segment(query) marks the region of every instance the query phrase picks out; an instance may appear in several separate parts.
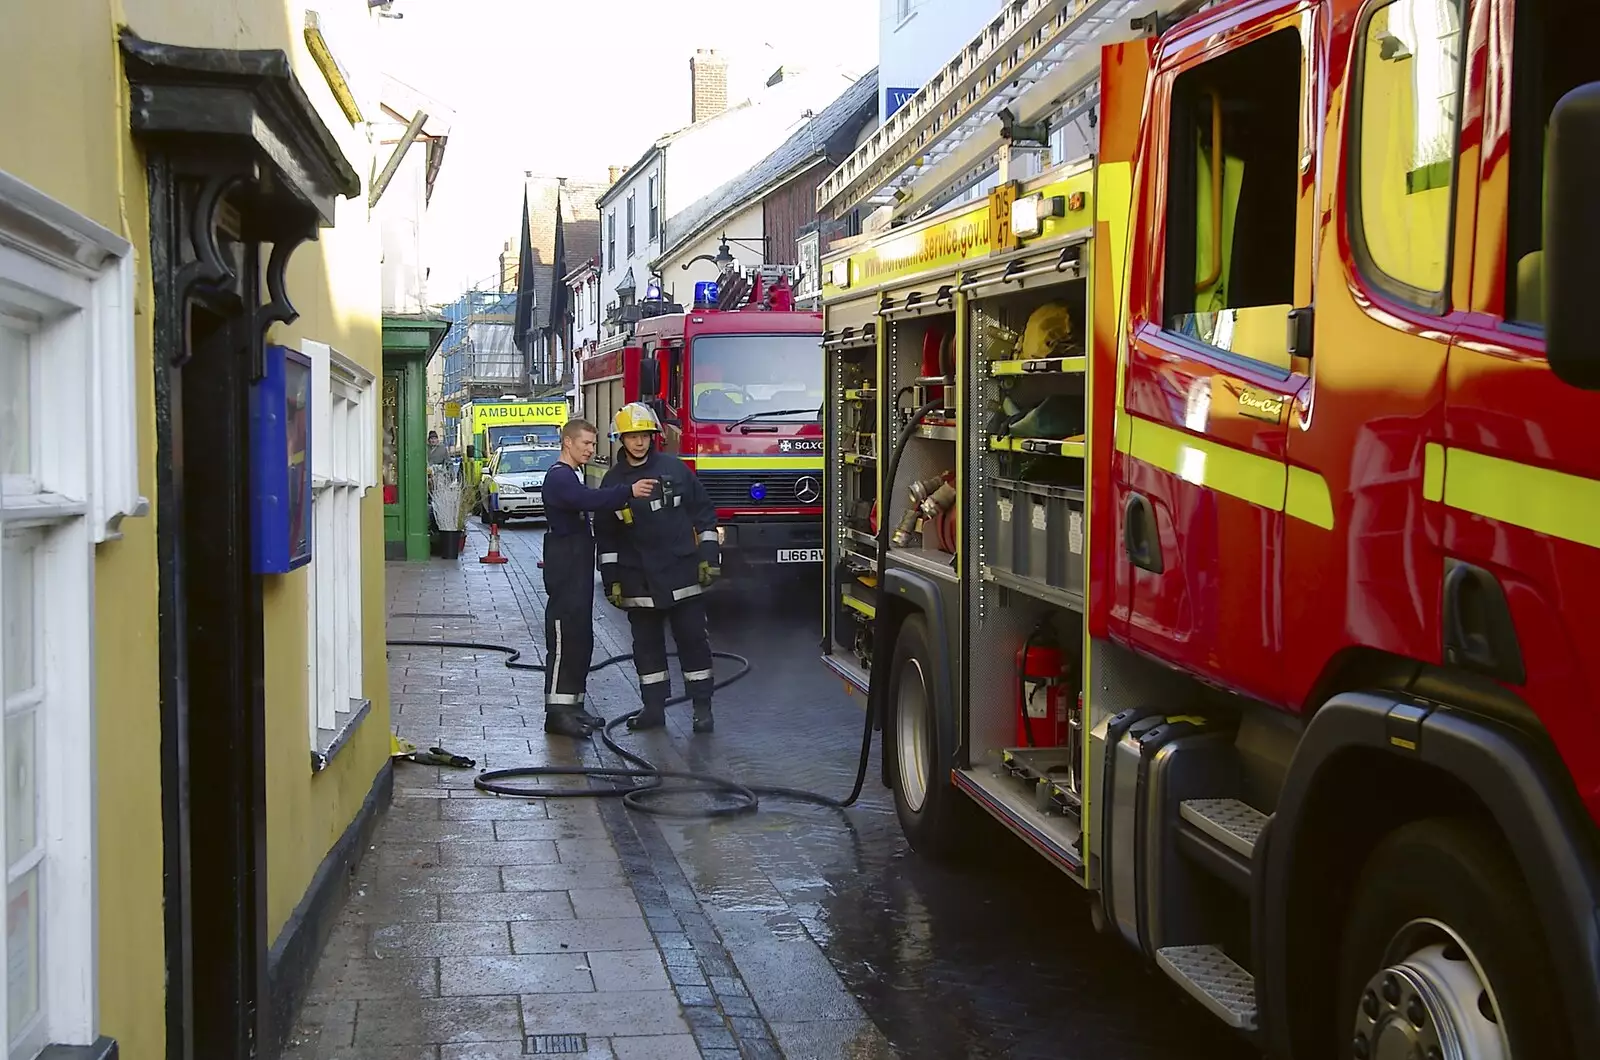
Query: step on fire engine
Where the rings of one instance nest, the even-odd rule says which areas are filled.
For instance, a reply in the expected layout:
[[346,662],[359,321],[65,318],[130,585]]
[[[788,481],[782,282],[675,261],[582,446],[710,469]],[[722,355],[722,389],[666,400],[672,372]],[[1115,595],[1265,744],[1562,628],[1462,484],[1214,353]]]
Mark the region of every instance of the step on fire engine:
[[582,362],[583,415],[601,427],[602,438],[587,475],[596,485],[616,456],[618,443],[603,436],[616,410],[631,401],[650,400],[666,425],[664,446],[696,471],[717,507],[726,572],[759,568],[814,569],[821,562],[823,357],[820,345],[822,314],[794,308],[791,267],[773,266],[745,270],[735,265],[725,270],[717,282],[697,284],[694,304],[687,309],[656,294],[625,310],[625,331]]
[[1140,951],[1198,1003],[1276,1057],[1495,1060],[1600,1057],[1600,442],[1600,345],[1593,332],[1600,193],[1600,4],[1579,0],[1233,0],[1218,4],[1092,0],[1015,0],[818,190],[824,218],[874,206],[879,229],[823,256],[826,377],[825,661],[882,721],[884,776],[910,844],[931,857],[970,853],[976,810],[995,817],[1087,891],[1095,923]]

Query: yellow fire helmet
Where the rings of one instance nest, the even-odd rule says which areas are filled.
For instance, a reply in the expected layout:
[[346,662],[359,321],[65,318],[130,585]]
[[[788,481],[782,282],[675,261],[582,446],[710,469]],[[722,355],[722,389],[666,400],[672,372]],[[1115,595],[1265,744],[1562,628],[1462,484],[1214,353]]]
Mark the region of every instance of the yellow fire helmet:
[[1035,309],[1027,321],[1021,345],[1021,355],[1023,359],[1041,359],[1060,355],[1055,351],[1072,336],[1073,324],[1066,306],[1059,303],[1048,303]]
[[646,404],[639,402],[632,402],[619,409],[614,418],[613,438],[619,438],[625,434],[637,432],[661,433],[661,425],[654,411]]

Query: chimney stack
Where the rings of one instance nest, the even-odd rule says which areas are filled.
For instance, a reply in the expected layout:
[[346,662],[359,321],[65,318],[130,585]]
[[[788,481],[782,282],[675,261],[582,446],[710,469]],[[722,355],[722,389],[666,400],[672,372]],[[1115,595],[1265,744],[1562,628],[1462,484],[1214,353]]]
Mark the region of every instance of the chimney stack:
[[499,258],[501,278],[501,293],[513,292],[517,289],[518,281],[520,250],[513,248],[513,241],[508,239],[504,244],[504,248]]
[[697,49],[695,56],[690,60],[691,78],[691,123],[698,122],[718,115],[727,109],[727,62],[712,49]]
[[623,171],[621,167],[613,165],[608,167],[608,176],[610,185],[615,185]]

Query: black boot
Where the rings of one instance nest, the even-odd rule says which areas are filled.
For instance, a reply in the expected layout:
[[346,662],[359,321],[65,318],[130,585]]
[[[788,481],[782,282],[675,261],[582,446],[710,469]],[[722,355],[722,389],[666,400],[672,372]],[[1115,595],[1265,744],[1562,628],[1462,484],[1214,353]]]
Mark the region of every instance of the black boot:
[[548,734],[565,736],[580,739],[587,739],[597,727],[591,723],[590,717],[577,710],[547,710],[544,727],[544,731]]
[[633,716],[628,719],[628,728],[634,731],[661,728],[665,725],[664,707],[659,704],[647,704]]
[[698,734],[703,733],[710,733],[714,731],[714,719],[712,713],[711,703],[707,700],[694,702],[693,721],[693,731]]
[[669,690],[665,684],[658,683],[645,686],[643,698],[644,702],[643,706],[628,722],[628,727],[634,731],[663,728],[665,724],[665,708]]

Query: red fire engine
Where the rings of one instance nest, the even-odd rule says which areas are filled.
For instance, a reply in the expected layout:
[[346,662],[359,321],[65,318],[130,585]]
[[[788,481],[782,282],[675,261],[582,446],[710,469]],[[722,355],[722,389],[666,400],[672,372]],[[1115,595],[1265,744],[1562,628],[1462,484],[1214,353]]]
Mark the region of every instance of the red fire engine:
[[[976,810],[997,819],[1089,893],[1093,915],[1208,1010],[1279,1058],[1298,1060],[1575,1060],[1600,1056],[1600,449],[1600,340],[1595,339],[1600,206],[1600,5],[1591,0],[1230,0],[1226,2],[1017,0],[818,190],[824,216],[880,201],[905,222],[822,259],[829,373],[826,664],[866,697],[884,732],[883,768],[904,831],[919,853],[970,851]],[[1095,114],[1090,158],[1034,166],[1053,134],[1040,117]],[[988,199],[939,199],[989,160],[1000,176]],[[928,365],[929,336],[954,335],[954,355]],[[1083,100],[1099,63],[1098,99]]]
[[717,282],[696,284],[696,300],[690,308],[654,299],[642,302],[630,332],[582,362],[583,414],[601,427],[602,441],[589,473],[596,483],[613,460],[617,443],[605,437],[613,414],[629,401],[650,400],[666,424],[665,446],[695,470],[718,508],[725,570],[779,566],[811,570],[821,561],[823,365],[820,312],[795,309],[788,269],[770,266],[750,272],[730,268]]

